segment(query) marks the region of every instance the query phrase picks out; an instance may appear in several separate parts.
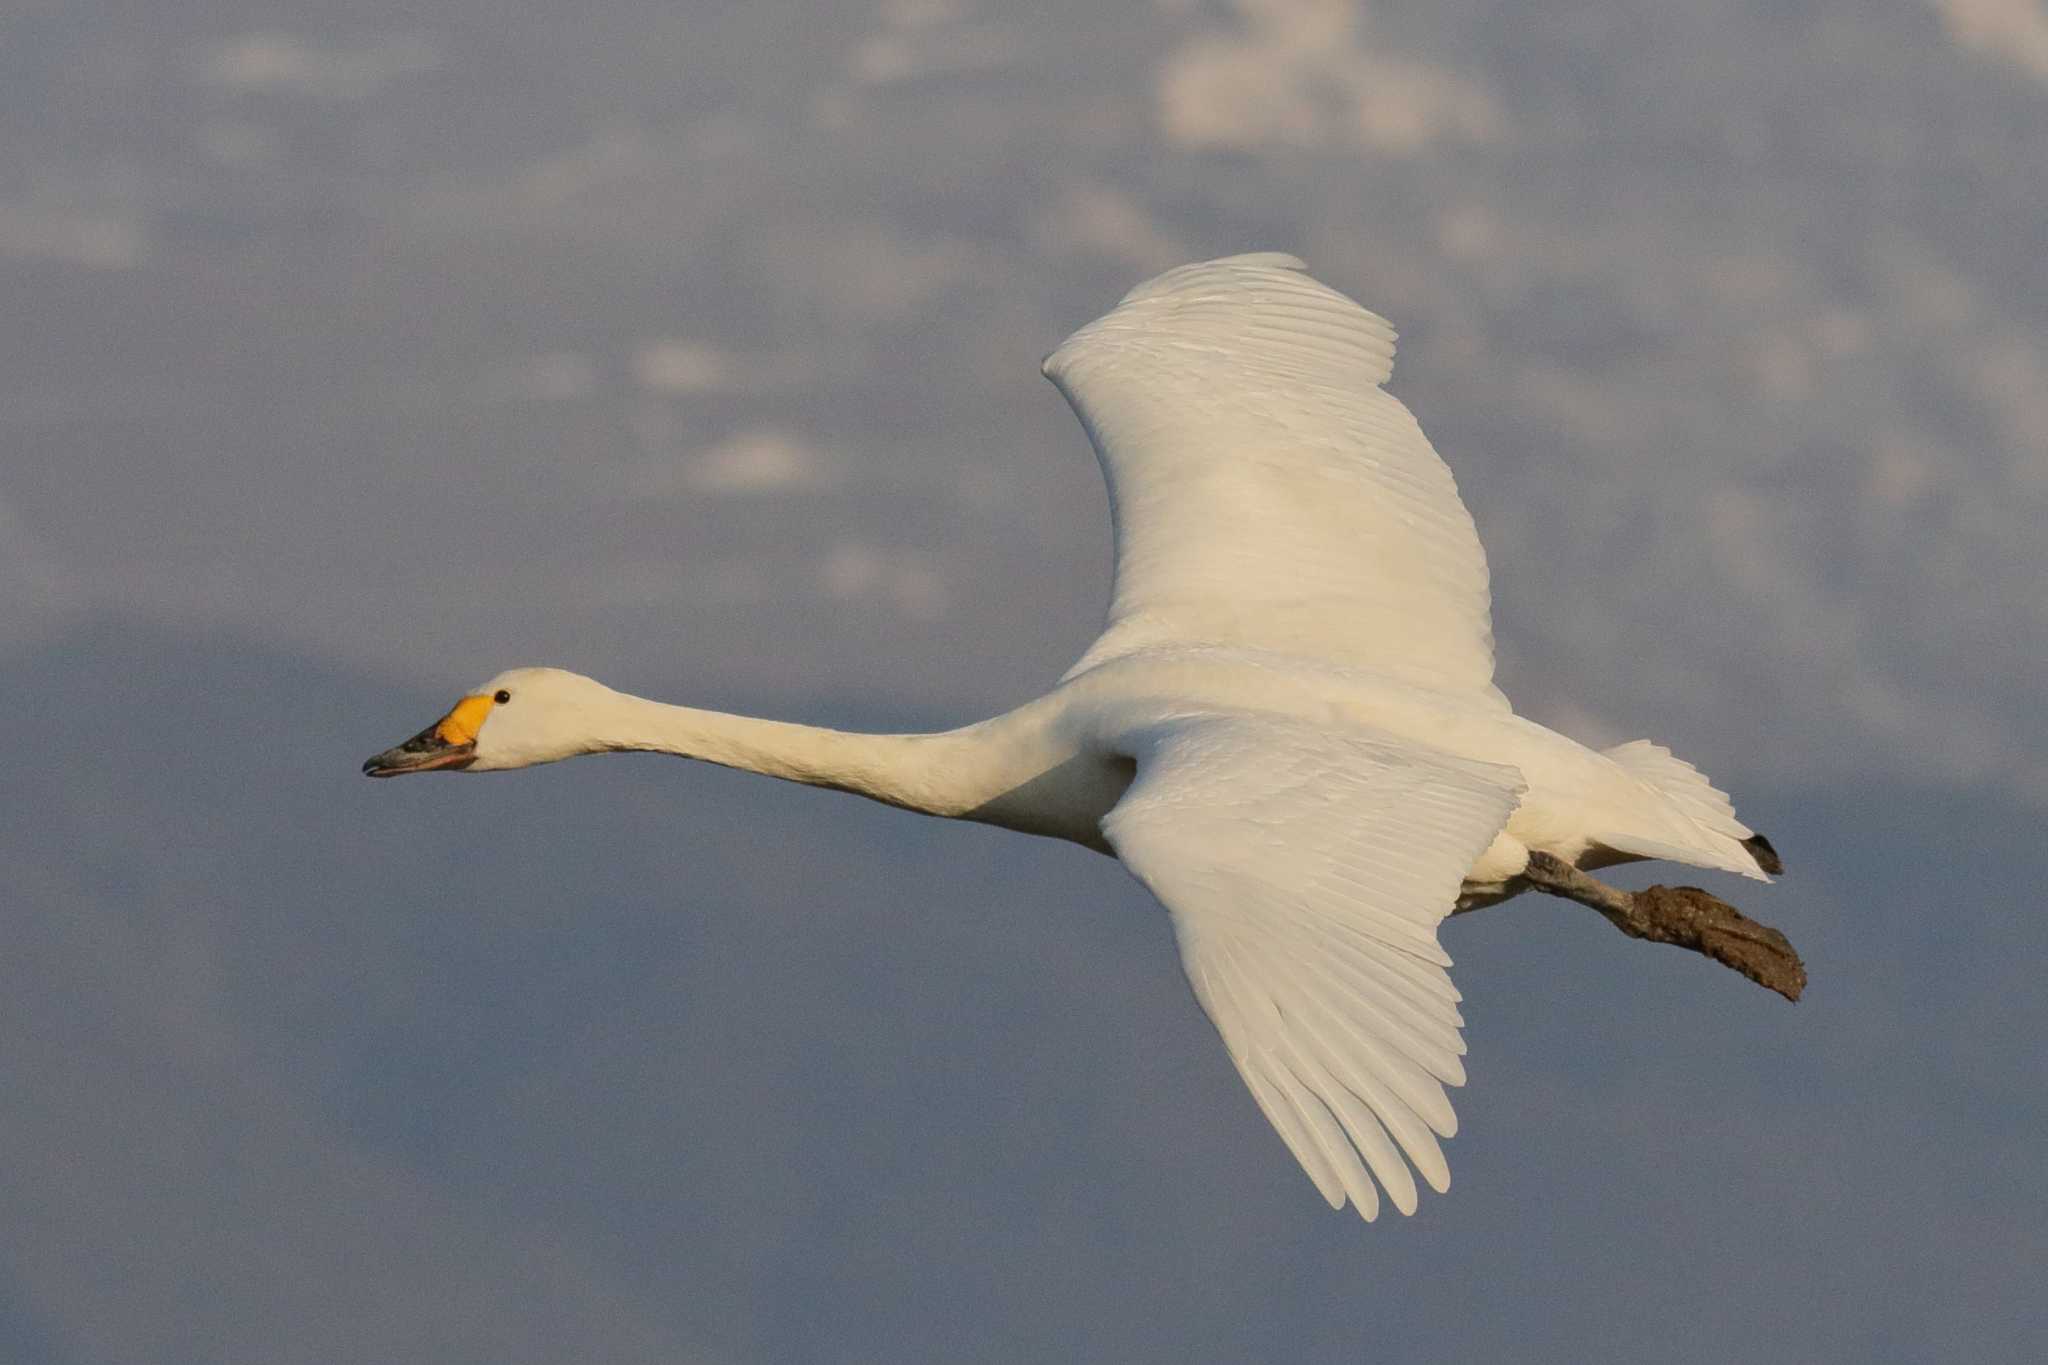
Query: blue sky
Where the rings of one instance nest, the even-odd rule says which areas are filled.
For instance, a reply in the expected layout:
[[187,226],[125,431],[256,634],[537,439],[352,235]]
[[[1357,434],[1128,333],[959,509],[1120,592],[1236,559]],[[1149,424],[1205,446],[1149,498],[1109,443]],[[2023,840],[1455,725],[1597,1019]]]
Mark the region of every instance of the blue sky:
[[[2048,13],[2037,0],[1767,6],[1684,17],[1658,6],[1354,8],[1326,3],[715,5],[253,4],[32,6],[0,37],[0,643],[12,806],[1,826],[17,940],[8,960],[0,1354],[32,1362],[393,1359],[1306,1359],[1417,1355],[1845,1361],[2039,1356],[2044,1024],[2033,939],[2048,735],[2038,702],[2048,550]],[[1626,942],[1573,907],[1524,900],[1446,928],[1472,1027],[1450,1194],[1370,1227],[1324,1210],[1231,1073],[1142,890],[1093,854],[669,762],[609,759],[494,780],[364,783],[356,764],[504,665],[557,662],[655,696],[858,727],[948,726],[1038,693],[1091,638],[1107,587],[1107,515],[1087,444],[1036,361],[1140,278],[1177,261],[1256,247],[1291,250],[1402,329],[1394,382],[1456,472],[1492,556],[1503,685],[1525,711],[1591,741],[1654,735],[1713,774],[1787,857],[1780,885],[1718,889],[1794,937],[1815,983],[1795,1008],[1691,957]]]

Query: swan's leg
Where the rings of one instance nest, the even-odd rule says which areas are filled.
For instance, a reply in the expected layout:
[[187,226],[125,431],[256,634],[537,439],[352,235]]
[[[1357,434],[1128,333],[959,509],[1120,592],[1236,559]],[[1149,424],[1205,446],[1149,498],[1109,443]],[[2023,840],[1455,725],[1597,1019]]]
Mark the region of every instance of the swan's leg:
[[1532,851],[1522,877],[1535,889],[1594,908],[1627,933],[1626,922],[1633,912],[1633,894],[1602,882],[1555,855],[1540,851]]
[[1793,1001],[1798,999],[1807,981],[1803,962],[1782,933],[1752,920],[1698,887],[1651,886],[1635,893],[1609,886],[1552,854],[1532,851],[1522,879],[1532,888],[1589,906],[1630,937],[1680,946],[1705,954]]

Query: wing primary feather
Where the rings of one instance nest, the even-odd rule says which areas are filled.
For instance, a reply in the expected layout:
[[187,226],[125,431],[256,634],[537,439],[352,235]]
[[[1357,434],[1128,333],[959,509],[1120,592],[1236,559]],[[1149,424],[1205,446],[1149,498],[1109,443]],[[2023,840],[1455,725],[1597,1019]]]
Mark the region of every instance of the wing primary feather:
[[1362,992],[1331,971],[1326,961],[1298,956],[1293,958],[1294,974],[1319,983],[1318,997],[1339,1008],[1351,1026],[1365,1036],[1383,1038],[1396,1043],[1424,1069],[1446,1083],[1458,1086],[1465,1078],[1460,1054],[1465,1046],[1454,1030],[1447,1030],[1449,1042],[1418,1034],[1385,1010],[1371,992]]
[[[1377,1200],[1357,1152],[1316,1091],[1294,1068],[1299,1059],[1276,1001],[1253,983],[1261,978],[1258,972],[1246,972],[1241,958],[1228,947],[1218,948],[1228,966],[1227,974],[1239,1004],[1261,1039],[1257,1045],[1265,1064],[1260,1073],[1290,1107],[1327,1168],[1353,1203],[1361,1209]],[[1341,1206],[1343,1199],[1332,1197],[1327,1188],[1323,1192],[1333,1207]]]
[[[1333,1083],[1328,1093],[1329,1099],[1380,1185],[1384,1187],[1389,1202],[1404,1215],[1413,1215],[1418,1205],[1418,1194],[1412,1173],[1380,1123],[1365,1105],[1344,1086]],[[1372,1217],[1361,1208],[1361,1214],[1370,1222]]]
[[1456,1116],[1440,1080],[1399,1053],[1382,1046],[1342,1015],[1322,994],[1304,990],[1298,993],[1302,1028],[1319,1039],[1332,1055],[1324,1059],[1370,1103],[1370,1096],[1364,1086],[1374,1086],[1390,1094],[1444,1138],[1456,1135]]
[[1313,1042],[1313,1034],[1303,1034],[1306,1045],[1295,1045],[1304,1067],[1312,1068],[1322,1081],[1316,1090],[1338,1115],[1358,1152],[1363,1156],[1394,1206],[1405,1215],[1413,1215],[1418,1204],[1417,1191],[1410,1168],[1390,1139],[1385,1128],[1343,1075],[1332,1070]]
[[1341,1207],[1345,1196],[1342,1182],[1291,1103],[1272,1081],[1268,1051],[1259,1041],[1255,1005],[1238,986],[1227,958],[1218,954],[1213,961],[1205,958],[1203,975],[1212,993],[1210,1012],[1238,1070],[1262,1112],[1331,1207]]
[[[1378,1203],[1372,1182],[1350,1138],[1334,1117],[1318,1091],[1307,1083],[1290,1065],[1278,1064],[1270,1073],[1297,1112],[1305,1121],[1324,1158],[1339,1179],[1344,1195],[1360,1210]],[[1333,1207],[1341,1207],[1343,1199],[1331,1200]]]
[[1352,1201],[1366,1217],[1383,1202],[1412,1211],[1421,1183],[1445,1190],[1449,1173],[1438,1139],[1456,1132],[1456,1114],[1443,1087],[1464,1081],[1462,1022],[1435,927],[1450,910],[1465,873],[1515,809],[1524,782],[1514,769],[1465,761],[1389,735],[1277,716],[1168,709],[1132,716],[1111,742],[1136,761],[1136,776],[1101,828],[1128,869],[1169,909],[1191,984],[1265,1116],[1328,1202]]

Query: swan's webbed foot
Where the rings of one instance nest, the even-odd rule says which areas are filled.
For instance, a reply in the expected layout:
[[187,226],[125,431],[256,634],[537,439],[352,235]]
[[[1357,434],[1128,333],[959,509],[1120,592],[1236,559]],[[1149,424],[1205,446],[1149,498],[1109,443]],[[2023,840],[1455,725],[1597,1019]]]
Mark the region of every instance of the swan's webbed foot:
[[1684,947],[1713,958],[1767,988],[1796,1002],[1806,985],[1806,972],[1799,955],[1781,932],[1752,920],[1699,887],[1655,885],[1634,893],[1606,885],[1554,855],[1533,851],[1522,877],[1532,888],[1589,906],[1630,937]]

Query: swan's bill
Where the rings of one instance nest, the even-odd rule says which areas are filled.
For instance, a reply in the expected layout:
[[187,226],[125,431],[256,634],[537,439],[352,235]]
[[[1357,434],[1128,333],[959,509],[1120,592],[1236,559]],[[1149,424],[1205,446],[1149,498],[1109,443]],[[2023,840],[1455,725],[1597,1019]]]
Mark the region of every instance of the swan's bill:
[[444,769],[460,769],[468,766],[475,760],[475,741],[484,719],[494,704],[493,697],[485,695],[471,695],[463,698],[441,719],[401,744],[377,754],[363,764],[363,774],[373,777],[387,777]]

